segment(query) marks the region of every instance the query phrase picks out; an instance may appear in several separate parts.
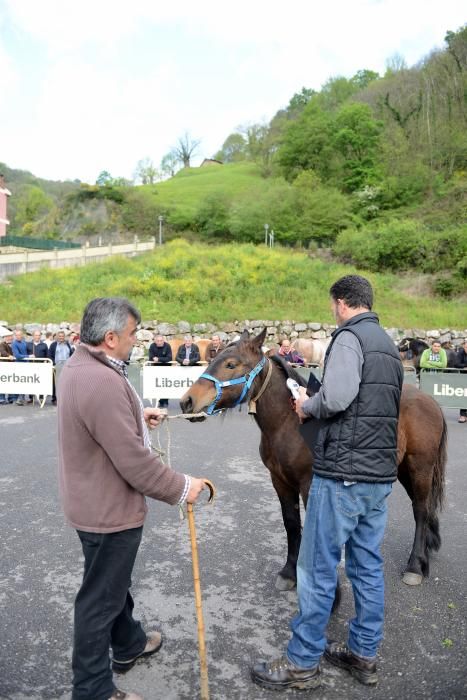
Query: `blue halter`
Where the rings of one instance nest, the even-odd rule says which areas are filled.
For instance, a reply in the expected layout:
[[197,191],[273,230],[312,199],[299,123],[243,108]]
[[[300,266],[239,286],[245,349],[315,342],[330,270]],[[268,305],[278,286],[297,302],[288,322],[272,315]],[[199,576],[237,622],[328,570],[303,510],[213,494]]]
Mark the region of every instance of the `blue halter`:
[[207,415],[213,415],[222,411],[222,409],[215,409],[215,407],[222,395],[222,389],[226,387],[241,384],[245,384],[240,396],[234,405],[234,407],[240,404],[243,400],[251,387],[254,380],[261,371],[265,364],[266,358],[263,356],[259,363],[253,368],[249,374],[230,380],[221,381],[217,378],[209,374],[205,373],[201,374],[199,378],[204,378],[213,382],[216,389],[216,397],[206,410]]

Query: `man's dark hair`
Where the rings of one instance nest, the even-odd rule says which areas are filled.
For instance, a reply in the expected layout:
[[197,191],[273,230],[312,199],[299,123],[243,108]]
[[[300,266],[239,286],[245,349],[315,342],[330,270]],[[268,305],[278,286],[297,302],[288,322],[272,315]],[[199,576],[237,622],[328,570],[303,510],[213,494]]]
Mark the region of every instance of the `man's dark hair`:
[[373,291],[370,282],[365,278],[358,275],[347,275],[336,281],[330,288],[330,294],[333,300],[341,299],[351,308],[365,307],[371,310],[373,303]]
[[122,332],[127,325],[129,316],[132,316],[138,324],[142,320],[139,311],[125,298],[114,297],[112,298],[97,298],[88,303],[85,309],[81,323],[81,342],[94,346],[100,345],[103,341],[107,332],[112,331],[118,334]]

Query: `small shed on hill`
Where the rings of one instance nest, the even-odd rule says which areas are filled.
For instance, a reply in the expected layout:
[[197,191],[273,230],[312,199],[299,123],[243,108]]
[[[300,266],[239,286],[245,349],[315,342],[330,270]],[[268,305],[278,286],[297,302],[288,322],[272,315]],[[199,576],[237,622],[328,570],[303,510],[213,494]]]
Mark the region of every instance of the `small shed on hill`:
[[223,164],[222,161],[221,161],[214,159],[204,159],[200,165],[199,167],[203,167],[215,164]]
[[7,216],[7,211],[8,197],[11,196],[11,192],[6,188],[5,180],[3,174],[0,174],[0,237],[6,236],[6,228],[9,223]]

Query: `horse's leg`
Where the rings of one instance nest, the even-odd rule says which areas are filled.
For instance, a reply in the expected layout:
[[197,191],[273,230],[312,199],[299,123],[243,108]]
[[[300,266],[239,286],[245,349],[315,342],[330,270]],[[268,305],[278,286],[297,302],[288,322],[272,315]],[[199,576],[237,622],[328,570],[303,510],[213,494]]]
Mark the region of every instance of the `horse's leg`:
[[403,582],[409,585],[421,585],[424,576],[428,576],[429,570],[429,556],[427,544],[427,536],[429,520],[429,511],[428,506],[430,494],[431,476],[417,466],[416,459],[407,454],[399,468],[398,477],[412,502],[413,513],[415,522],[415,535],[411,553],[403,575]]
[[287,536],[287,558],[286,563],[277,576],[275,585],[278,590],[289,590],[295,587],[296,583],[296,568],[301,537],[301,526],[299,496],[299,491],[287,484],[271,471],[271,479],[279,499],[281,507],[283,520]]

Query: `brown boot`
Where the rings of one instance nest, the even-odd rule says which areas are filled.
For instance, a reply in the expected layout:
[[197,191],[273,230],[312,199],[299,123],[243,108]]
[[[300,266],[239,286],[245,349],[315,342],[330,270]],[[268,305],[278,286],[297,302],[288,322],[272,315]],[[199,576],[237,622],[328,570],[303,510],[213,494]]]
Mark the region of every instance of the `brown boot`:
[[129,660],[118,660],[114,658],[112,662],[112,670],[117,673],[125,673],[131,669],[138,659],[150,656],[159,650],[162,645],[162,637],[160,632],[152,631],[147,634],[147,640],[145,648],[141,653]]
[[263,687],[280,690],[289,688],[308,689],[312,689],[318,687],[321,683],[320,670],[318,665],[309,669],[303,668],[299,668],[285,657],[283,657],[270,662],[259,662],[252,668],[251,672],[252,680]]
[[360,683],[367,685],[372,685],[376,684],[378,679],[376,669],[376,661],[365,659],[354,654],[346,645],[330,640],[326,645],[324,656],[331,663],[350,672]]
[[127,693],[116,688],[115,688],[111,697],[109,700],[143,700],[142,696],[131,692]]

